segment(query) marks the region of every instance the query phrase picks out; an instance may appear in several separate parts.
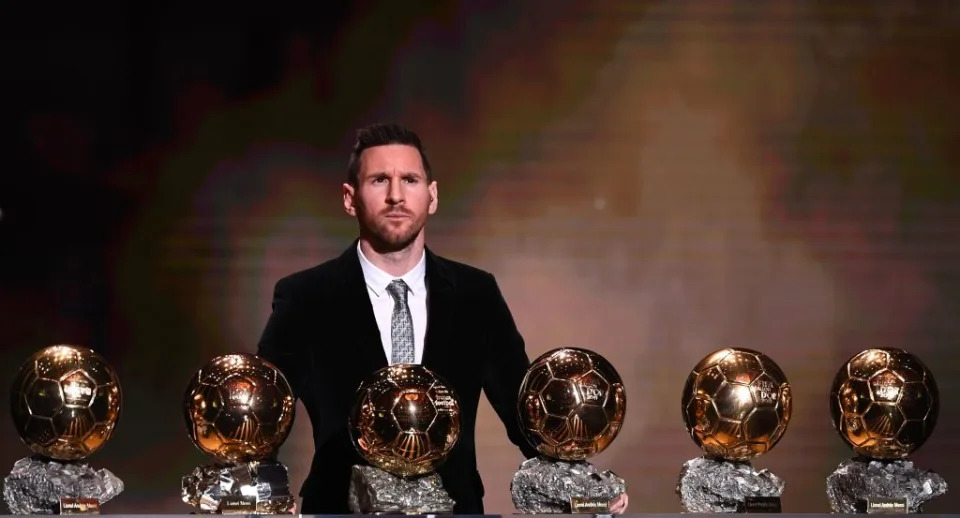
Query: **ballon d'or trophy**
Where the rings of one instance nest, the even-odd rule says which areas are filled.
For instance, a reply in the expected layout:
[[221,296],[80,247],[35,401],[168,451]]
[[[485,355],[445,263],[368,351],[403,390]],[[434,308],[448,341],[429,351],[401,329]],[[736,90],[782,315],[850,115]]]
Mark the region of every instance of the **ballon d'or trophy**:
[[234,514],[295,514],[296,500],[290,491],[287,468],[276,460],[276,452],[288,435],[294,419],[295,403],[291,388],[284,376],[273,364],[252,354],[236,353],[215,357],[195,374],[189,383],[185,394],[184,411],[188,435],[200,450],[217,459],[216,463],[198,467],[182,480],[182,500],[205,513]]
[[527,514],[554,513],[572,513],[609,514],[611,502],[627,492],[625,481],[610,470],[602,471],[586,460],[607,448],[621,430],[626,410],[626,392],[620,376],[607,360],[595,352],[581,348],[565,347],[549,351],[532,362],[521,384],[518,399],[519,422],[528,440],[542,455],[523,462],[511,481],[511,494],[514,505],[519,512]]
[[35,455],[16,461],[11,473],[4,479],[3,496],[12,514],[99,514],[100,506],[123,491],[123,482],[107,469],[95,470],[83,461],[86,457],[100,449],[112,436],[120,414],[122,396],[117,374],[101,355],[87,348],[69,345],[55,345],[38,350],[20,368],[14,380],[11,396],[13,422],[21,438]]
[[371,465],[353,465],[349,490],[349,507],[353,512],[367,514],[451,514],[455,503],[444,488],[440,475],[435,472],[458,441],[461,428],[461,410],[457,395],[447,383],[433,372],[418,364],[396,364],[378,370],[361,384],[357,391],[355,403],[349,417],[349,428],[352,441],[361,457]]
[[763,353],[743,348],[724,348],[708,355],[696,364],[686,381],[682,397],[682,411],[684,423],[694,442],[704,450],[705,455],[688,461],[683,465],[676,491],[686,512],[708,513],[733,512],[780,512],[780,497],[784,488],[783,480],[767,470],[756,470],[750,460],[771,450],[782,437],[790,420],[792,404],[791,389],[786,377],[776,363]]
[[939,401],[938,389],[932,374],[916,356],[900,349],[872,348],[856,354],[841,367],[833,382],[830,399],[833,422],[842,439],[854,450],[856,457],[843,461],[827,479],[827,494],[832,510],[839,513],[920,513],[924,503],[947,492],[947,484],[941,476],[931,471],[917,469],[906,457],[920,447],[933,431],[938,417]]

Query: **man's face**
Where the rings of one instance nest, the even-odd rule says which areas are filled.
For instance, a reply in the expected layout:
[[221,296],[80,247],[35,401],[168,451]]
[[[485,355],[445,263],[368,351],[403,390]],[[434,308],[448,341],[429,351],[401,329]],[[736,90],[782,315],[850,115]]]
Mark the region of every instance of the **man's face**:
[[382,251],[395,251],[404,249],[420,237],[428,215],[435,213],[437,206],[437,182],[428,182],[419,151],[415,147],[406,145],[384,145],[365,149],[360,156],[360,166],[356,188],[348,183],[343,184],[344,207],[347,213],[357,217],[361,235]]

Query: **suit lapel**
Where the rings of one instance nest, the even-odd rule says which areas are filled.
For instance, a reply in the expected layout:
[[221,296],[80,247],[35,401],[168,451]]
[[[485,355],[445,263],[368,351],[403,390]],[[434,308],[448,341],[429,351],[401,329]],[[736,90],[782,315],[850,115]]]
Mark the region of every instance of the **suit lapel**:
[[[349,327],[347,335],[358,353],[364,377],[388,364],[356,250],[356,242],[339,257],[341,272],[339,276],[343,286],[342,324]],[[452,277],[442,263],[427,249],[426,253],[427,311],[427,326],[422,363],[427,368],[436,369],[444,364],[444,354],[448,353],[453,334],[452,324],[456,305],[456,292]]]
[[344,285],[343,290],[344,298],[342,307],[343,317],[339,323],[348,327],[347,332],[348,340],[352,340],[360,360],[359,364],[363,366],[363,376],[365,377],[376,370],[387,366],[387,361],[381,341],[379,330],[370,300],[360,264],[355,242],[340,258],[342,273],[339,278]]
[[426,255],[426,276],[428,292],[427,305],[427,328],[424,343],[424,350],[422,358],[422,364],[429,369],[436,370],[441,366],[445,352],[449,352],[449,348],[453,335],[452,325],[455,308],[455,291],[453,281],[444,267],[428,249]]

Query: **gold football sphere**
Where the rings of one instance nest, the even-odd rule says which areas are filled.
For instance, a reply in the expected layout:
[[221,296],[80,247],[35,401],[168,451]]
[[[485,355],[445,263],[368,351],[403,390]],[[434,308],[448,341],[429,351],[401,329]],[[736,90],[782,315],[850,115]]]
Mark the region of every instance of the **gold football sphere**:
[[295,401],[291,388],[283,374],[271,363],[255,355],[243,353],[236,353],[215,357],[195,374],[189,383],[184,397],[184,413],[188,435],[200,450],[225,462],[246,462],[262,460],[274,453],[284,442],[292,426],[295,414]]
[[725,348],[712,353],[704,358],[694,367],[685,384],[682,397],[683,418],[687,430],[695,442],[710,456],[735,461],[746,461],[770,450],[781,438],[790,420],[792,401],[790,385],[781,369],[766,354],[742,348]]
[[454,390],[435,374],[421,365],[409,364],[396,364],[379,370],[360,385],[349,420],[350,434],[357,451],[371,465],[398,476],[411,477],[432,472],[443,462],[458,440],[461,427],[460,405]]
[[858,353],[843,365],[834,380],[831,392],[830,405],[834,425],[843,440],[849,444],[859,456],[877,459],[902,459],[920,447],[933,431],[938,418],[939,396],[936,383],[928,368],[914,355],[899,349],[873,348]]
[[626,410],[626,392],[620,376],[609,362],[599,354],[586,349],[566,347],[552,350],[540,356],[531,364],[521,384],[518,402],[518,409],[521,425],[529,442],[541,453],[552,458],[573,461],[583,460],[599,453],[612,443],[622,427]]
[[90,349],[71,345],[53,345],[36,352],[22,365],[14,379],[11,394],[12,415],[15,427],[24,443],[35,453],[53,459],[68,461],[81,459],[100,449],[112,435],[120,414],[122,398],[120,385],[116,373],[102,356]]

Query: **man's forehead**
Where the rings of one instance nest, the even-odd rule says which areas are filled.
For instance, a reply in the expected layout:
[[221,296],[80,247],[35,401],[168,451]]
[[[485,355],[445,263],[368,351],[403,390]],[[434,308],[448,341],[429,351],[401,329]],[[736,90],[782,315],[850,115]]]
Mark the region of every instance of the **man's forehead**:
[[366,149],[360,154],[361,171],[376,172],[397,170],[415,172],[423,172],[423,165],[419,150],[413,146],[401,144],[387,144],[389,145],[374,146]]

